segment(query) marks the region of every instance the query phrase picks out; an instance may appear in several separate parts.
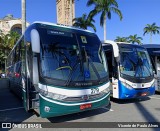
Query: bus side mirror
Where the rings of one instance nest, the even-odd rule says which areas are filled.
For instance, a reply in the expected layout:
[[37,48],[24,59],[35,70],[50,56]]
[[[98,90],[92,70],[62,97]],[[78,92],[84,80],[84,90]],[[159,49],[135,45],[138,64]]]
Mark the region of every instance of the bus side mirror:
[[39,81],[39,77],[38,66],[38,61],[36,55],[33,57],[33,83],[34,85],[38,85]]
[[40,53],[40,39],[39,32],[35,29],[34,28],[31,32],[31,41],[32,51],[35,53]]
[[[36,29],[32,29],[31,34],[31,41],[32,51],[35,53],[40,53],[40,38],[39,33]],[[38,61],[36,55],[34,55],[33,58],[33,83],[34,85],[38,85],[39,80],[38,65]]]

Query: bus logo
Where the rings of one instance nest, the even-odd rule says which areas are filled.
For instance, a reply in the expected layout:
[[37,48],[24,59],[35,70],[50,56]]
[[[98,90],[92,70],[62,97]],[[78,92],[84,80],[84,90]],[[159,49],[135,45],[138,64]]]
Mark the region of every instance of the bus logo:
[[84,95],[83,97],[82,95],[82,99],[86,101],[87,100],[89,100],[89,96],[88,95]]
[[11,123],[2,123],[2,128],[11,128]]

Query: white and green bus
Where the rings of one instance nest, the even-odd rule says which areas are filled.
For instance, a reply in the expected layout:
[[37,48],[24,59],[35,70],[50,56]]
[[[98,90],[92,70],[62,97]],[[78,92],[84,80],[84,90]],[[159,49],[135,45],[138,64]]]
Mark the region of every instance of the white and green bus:
[[108,106],[110,102],[110,90],[109,88],[110,84],[109,80],[107,63],[101,42],[95,33],[85,30],[44,22],[35,22],[27,28],[25,32],[18,41],[15,45],[8,57],[7,62],[7,76],[10,82],[9,87],[10,89],[22,98],[24,107],[26,111],[35,110],[39,113],[41,117],[51,117],[74,113],[92,109],[99,108],[104,106]]

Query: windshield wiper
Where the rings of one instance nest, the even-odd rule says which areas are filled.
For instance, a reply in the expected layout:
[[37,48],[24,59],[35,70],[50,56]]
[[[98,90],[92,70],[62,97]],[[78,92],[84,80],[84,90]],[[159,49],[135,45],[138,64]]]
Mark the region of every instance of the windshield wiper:
[[92,62],[91,58],[89,58],[90,62],[90,64],[98,79],[98,82],[100,82],[100,76],[94,64],[93,65],[93,60]]
[[[135,78],[138,73],[139,77],[143,76],[142,66],[140,65],[144,64],[140,61],[139,57],[138,60],[136,64],[135,75],[134,74]],[[141,71],[138,70],[139,68],[140,70]]]
[[[67,79],[65,86],[69,86],[70,83],[72,79],[74,71],[76,71],[76,70],[78,66],[79,63],[81,66],[80,69],[81,75],[83,75],[84,80],[85,82],[84,71],[82,66],[85,66],[84,65],[84,63],[83,61],[82,64],[83,62],[83,65],[80,64],[82,63],[80,62],[84,60],[79,59],[81,58],[79,57],[78,56],[77,60],[74,65],[71,72],[70,73],[68,77],[68,81]],[[88,66],[90,64],[92,68],[98,79],[98,82],[100,82],[100,76],[94,64],[93,63],[93,62],[90,57],[86,56],[87,64]]]
[[[125,54],[128,54],[128,55],[126,55],[126,56],[131,63],[134,63],[132,64],[136,67],[135,71],[135,75],[133,76],[136,77],[137,73],[139,77],[142,76],[143,76],[142,68],[140,64],[141,64],[139,60],[139,58],[136,64],[129,56],[129,54],[128,53]],[[141,71],[138,71],[138,68],[139,66]],[[142,64],[143,64],[143,63],[142,62]]]
[[[79,63],[81,64],[80,59],[79,57],[78,57],[70,73],[68,77],[68,81],[67,79],[65,86],[68,86],[70,83],[71,82],[74,71],[76,70]],[[81,69],[83,68],[79,69],[82,71],[79,72],[83,73],[82,70]]]
[[[148,70],[150,77],[151,75],[151,73],[149,69],[146,65],[144,65],[143,61],[139,58],[139,62],[140,60],[139,64],[142,70],[143,67],[143,71],[145,71],[144,67],[146,67],[147,71]],[[147,62],[149,65],[148,61]]]

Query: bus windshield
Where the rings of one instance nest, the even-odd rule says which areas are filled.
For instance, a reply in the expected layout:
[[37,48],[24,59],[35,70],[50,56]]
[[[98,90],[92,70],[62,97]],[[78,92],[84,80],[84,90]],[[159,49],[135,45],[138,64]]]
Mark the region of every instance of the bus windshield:
[[61,80],[67,85],[71,83],[73,83],[78,86],[82,86],[81,82],[90,82],[91,86],[93,82],[103,82],[100,80],[106,80],[108,76],[108,72],[107,68],[106,61],[103,51],[102,51],[100,42],[97,36],[89,33],[85,33],[85,34],[69,32],[51,29],[42,29],[40,30],[41,42],[41,68],[42,76],[46,78]]
[[120,63],[120,68],[121,74],[128,75],[126,76],[139,77],[148,77],[153,75],[152,65],[151,64],[148,54],[146,50],[142,48],[126,48],[128,47],[122,48],[121,46],[120,54],[121,58]]

